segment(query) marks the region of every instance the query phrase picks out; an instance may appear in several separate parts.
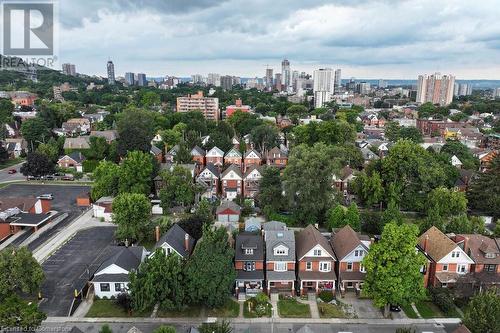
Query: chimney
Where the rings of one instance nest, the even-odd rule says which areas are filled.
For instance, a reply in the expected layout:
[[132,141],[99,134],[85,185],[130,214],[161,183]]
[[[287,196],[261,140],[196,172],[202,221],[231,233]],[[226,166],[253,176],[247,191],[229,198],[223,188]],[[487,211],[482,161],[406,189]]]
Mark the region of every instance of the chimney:
[[319,224],[317,223],[315,223],[314,226],[316,229],[319,229]]
[[155,228],[155,238],[156,242],[158,242],[160,238],[160,226],[157,225]]
[[189,234],[186,233],[185,235],[184,242],[185,251],[188,252],[189,252]]
[[429,237],[430,236],[426,235],[424,241],[423,248],[424,252],[427,252],[427,245]]

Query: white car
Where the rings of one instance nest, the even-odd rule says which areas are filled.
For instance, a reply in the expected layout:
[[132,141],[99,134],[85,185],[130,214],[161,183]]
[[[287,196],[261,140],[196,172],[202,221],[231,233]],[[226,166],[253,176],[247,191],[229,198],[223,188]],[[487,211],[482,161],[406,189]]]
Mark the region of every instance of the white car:
[[42,194],[38,196],[37,195],[37,199],[52,200],[54,199],[52,198],[54,198],[52,194]]

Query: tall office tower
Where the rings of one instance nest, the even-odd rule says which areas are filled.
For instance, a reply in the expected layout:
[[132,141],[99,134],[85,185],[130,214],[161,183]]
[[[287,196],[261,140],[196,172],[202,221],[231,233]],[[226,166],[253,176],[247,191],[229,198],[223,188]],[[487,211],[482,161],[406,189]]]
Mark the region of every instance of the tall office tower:
[[114,65],[112,61],[110,59],[107,63],[107,68],[108,84],[113,85],[115,84],[115,74]]
[[436,73],[432,75],[419,75],[417,83],[417,95],[416,102],[420,103],[424,103],[429,102],[443,106],[449,105],[452,102],[455,84],[455,77],[452,75],[441,75],[440,73]]
[[365,95],[369,93],[370,91],[370,83],[366,82],[361,82],[356,85],[356,91],[360,94]]
[[182,112],[199,111],[203,114],[206,119],[214,120],[216,121],[220,119],[219,110],[218,98],[206,97],[203,96],[203,92],[200,91],[196,94],[190,95],[182,97],[177,97],[177,112]]
[[334,92],[336,93],[340,91],[341,85],[341,69],[339,68],[340,69],[336,69],[334,75]]
[[231,90],[233,86],[233,77],[228,75],[226,75],[221,77],[220,78],[220,83],[221,87],[225,90]]
[[291,85],[293,89],[294,92],[298,91],[297,90],[297,84],[296,82],[299,77],[299,72],[295,70],[293,72],[292,70],[291,81]]
[[282,80],[282,75],[281,73],[277,73],[275,74],[274,85],[276,90],[281,91],[282,91],[283,87]]
[[147,86],[147,82],[146,75],[143,73],[138,73],[137,76],[137,82],[138,86]]
[[76,76],[76,68],[74,64],[67,63],[63,63],[65,64],[62,64],[62,70],[63,74],[74,76]]
[[214,73],[209,73],[207,79],[207,83],[208,85],[212,85],[216,87],[220,87],[221,85],[221,78],[220,74]]
[[313,79],[314,83],[313,88],[315,108],[319,108],[324,106],[324,104],[331,101],[331,97],[334,92],[334,71],[330,68],[326,68],[313,71]]
[[379,79],[378,84],[378,88],[382,89],[387,88],[387,82],[385,80],[381,79]]
[[241,77],[233,76],[232,77],[232,84],[233,86],[237,85],[241,85]]
[[191,82],[196,85],[202,85],[206,82],[201,74],[195,74],[191,76]]
[[266,68],[265,83],[264,81],[266,90],[271,91],[273,90],[273,69],[271,68]]
[[136,83],[135,82],[134,73],[130,72],[126,72],[125,75],[125,81],[127,85],[132,86]]
[[291,81],[290,62],[286,59],[284,59],[281,64],[282,66],[282,73],[281,71],[282,77],[282,84],[284,88],[283,90],[287,90],[290,85],[291,85]]

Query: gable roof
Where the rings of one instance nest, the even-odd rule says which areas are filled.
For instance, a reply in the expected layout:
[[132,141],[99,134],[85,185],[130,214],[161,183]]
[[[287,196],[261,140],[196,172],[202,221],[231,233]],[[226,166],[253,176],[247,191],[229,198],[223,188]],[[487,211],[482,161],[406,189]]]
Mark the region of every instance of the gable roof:
[[96,275],[103,270],[112,265],[115,265],[129,272],[133,270],[138,268],[142,260],[142,256],[144,251],[144,247],[140,246],[125,247],[123,246],[110,246],[106,249],[107,253],[106,258],[101,264],[95,273]]
[[[274,147],[270,150],[269,150],[267,154],[268,158],[282,157],[281,158],[287,157],[288,154],[284,151],[277,147]],[[277,156],[274,156],[275,155]]]
[[195,145],[191,151],[191,155],[194,156],[205,156],[205,151],[200,147],[196,145],[196,147]]
[[330,240],[330,244],[334,251],[339,261],[340,261],[357,247],[360,245],[364,247],[368,250],[364,244],[363,244],[358,235],[349,225],[347,225],[333,233]]
[[[262,237],[258,234],[247,232],[242,232],[236,235],[235,248],[235,260],[264,260],[264,243]],[[253,249],[253,254],[245,255],[245,249]]]
[[[161,236],[159,240],[156,244],[154,249],[161,247],[165,242],[170,246],[178,253],[184,258],[188,257],[192,252],[195,242],[194,238],[192,237],[179,226],[178,224],[174,223],[165,234]],[[184,241],[187,234],[188,240],[188,249],[186,250]]]
[[331,247],[326,238],[312,225],[308,225],[308,226],[299,232],[296,237],[296,247],[297,257],[299,261],[312,249],[319,244],[334,260],[335,256]]
[[[266,260],[271,261],[295,261],[295,235],[293,231],[289,230],[285,230],[281,231],[266,231]],[[280,245],[285,245],[288,249],[288,255],[281,255],[275,256],[273,251],[275,247]]]
[[74,151],[67,155],[68,156],[76,162],[81,164],[85,159],[85,158],[81,152],[77,151]]
[[155,145],[151,145],[150,152],[151,153],[156,156],[161,154],[162,152],[163,151],[156,146]]
[[239,150],[233,147],[233,148],[230,149],[225,155],[225,157],[240,157],[241,159],[242,155]]
[[262,157],[262,156],[257,150],[253,149],[251,150],[246,152],[244,156],[244,158],[248,158],[248,156],[252,153],[254,153],[260,160]]
[[224,156],[224,152],[219,148],[215,146],[207,152],[206,155],[207,156],[211,155],[212,151],[216,153],[217,156],[222,156],[220,157]]
[[241,211],[241,207],[232,201],[228,200],[226,200],[221,203],[219,207],[217,207],[216,212],[217,215],[227,209],[230,209],[239,214]]
[[274,220],[262,224],[262,229],[265,231],[278,231],[287,230],[287,227],[285,223],[278,221],[274,221]]
[[87,136],[79,136],[81,137],[69,138],[65,138],[65,140],[63,148],[66,149],[88,149],[90,148],[89,137]]
[[253,164],[251,164],[247,169],[244,175],[243,174],[243,178],[245,178],[250,175],[253,171],[257,170],[262,177],[262,166],[257,165]]
[[212,174],[218,178],[220,176],[220,172],[218,168],[212,163],[208,163],[205,167],[201,172],[200,175],[206,170],[210,171]]
[[227,175],[232,171],[235,172],[238,177],[243,178],[242,173],[240,169],[237,165],[231,164],[222,172],[221,177],[222,178],[223,178]]
[[35,205],[38,200],[33,196],[28,196],[26,197],[0,197],[0,211],[5,211],[6,209],[18,207],[21,211],[28,211]]
[[455,243],[437,228],[433,226],[420,236],[418,240],[421,248],[436,262],[440,261],[444,257],[447,255],[457,247],[457,244]]
[[119,138],[119,136],[118,131],[114,130],[106,130],[102,131],[91,131],[90,136],[93,137],[102,137],[106,139],[106,141],[113,141]]
[[[480,264],[500,264],[500,250],[495,240],[486,236],[478,234],[460,234],[456,236],[460,239],[464,239],[464,242],[458,242],[458,245],[463,248],[463,249],[471,259],[473,259],[475,263]],[[495,258],[486,258],[484,254],[489,253],[495,254]]]

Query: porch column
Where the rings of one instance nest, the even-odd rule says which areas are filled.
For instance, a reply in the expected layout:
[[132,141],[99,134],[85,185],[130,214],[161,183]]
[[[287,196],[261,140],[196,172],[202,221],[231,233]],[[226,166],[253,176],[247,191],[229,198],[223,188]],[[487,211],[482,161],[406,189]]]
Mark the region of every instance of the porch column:
[[319,286],[319,281],[316,281],[316,290],[315,291],[317,295],[319,292],[319,288],[318,290]]
[[270,295],[270,281],[268,281],[267,284],[267,294]]
[[303,295],[304,289],[304,281],[301,280],[300,283],[300,295]]
[[295,296],[295,289],[294,286],[295,288],[294,281],[292,281],[292,282],[292,296]]

